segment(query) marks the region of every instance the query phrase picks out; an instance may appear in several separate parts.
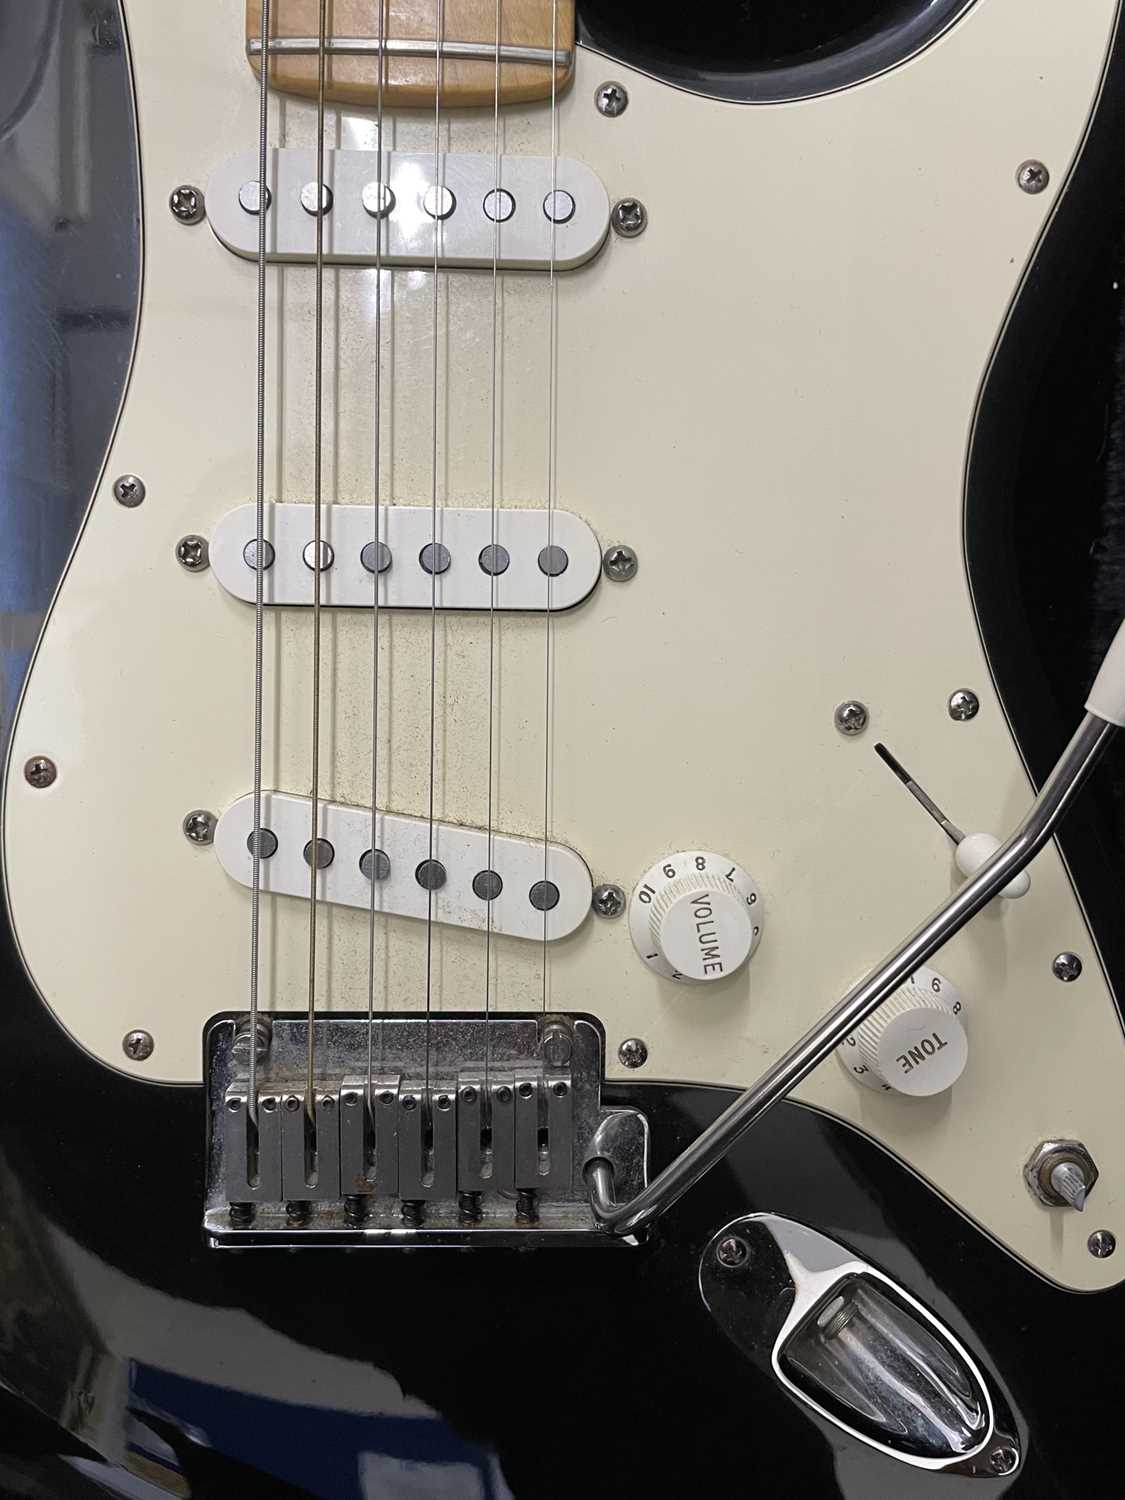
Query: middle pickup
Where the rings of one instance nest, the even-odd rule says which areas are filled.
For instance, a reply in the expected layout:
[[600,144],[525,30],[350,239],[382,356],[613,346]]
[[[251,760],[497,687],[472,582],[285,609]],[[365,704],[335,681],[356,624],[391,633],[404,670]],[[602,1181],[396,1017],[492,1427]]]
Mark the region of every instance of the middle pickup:
[[[263,597],[265,605],[312,606],[318,561],[321,579],[321,604],[326,607],[373,608],[377,591],[379,608],[555,612],[576,606],[593,590],[600,574],[601,552],[595,532],[575,514],[560,510],[440,506],[435,517],[432,508],[385,505],[379,511],[380,538],[376,541],[374,507],[355,504],[322,506],[319,556],[314,539],[314,507],[305,503],[268,504],[264,526]],[[209,545],[210,562],[220,584],[235,596],[253,604],[256,591],[256,514],[254,505],[239,506],[218,521]]]

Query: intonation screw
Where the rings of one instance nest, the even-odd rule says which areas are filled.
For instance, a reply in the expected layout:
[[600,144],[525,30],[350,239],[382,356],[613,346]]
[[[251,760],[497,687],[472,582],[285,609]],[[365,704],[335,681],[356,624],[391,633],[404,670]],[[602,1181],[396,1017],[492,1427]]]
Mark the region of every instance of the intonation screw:
[[245,1229],[251,1227],[254,1221],[255,1213],[255,1205],[251,1202],[231,1202],[229,1208],[231,1227],[237,1229]]
[[344,1196],[344,1207],[345,1221],[349,1227],[358,1227],[362,1225],[367,1217],[368,1207],[366,1196],[359,1194],[350,1194]]
[[1087,1242],[1089,1252],[1097,1258],[1106,1258],[1114,1253],[1116,1246],[1116,1237],[1110,1230],[1098,1230],[1090,1235]]
[[591,907],[595,914],[604,918],[617,918],[625,911],[626,899],[624,889],[617,884],[606,882],[595,887],[592,894]]
[[1056,955],[1052,962],[1052,971],[1055,977],[1063,982],[1072,982],[1082,974],[1083,966],[1081,958],[1073,952],[1065,951]]
[[182,829],[185,836],[190,842],[199,845],[209,845],[213,841],[217,820],[216,815],[205,809],[195,809],[187,814],[183,820]]
[[1012,1446],[1004,1445],[993,1450],[989,1456],[989,1467],[992,1473],[998,1475],[1004,1475],[1012,1473],[1019,1462],[1019,1454]]
[[638,558],[634,548],[624,544],[613,544],[604,551],[602,563],[605,576],[612,581],[629,581],[635,576],[638,568]]
[[1024,162],[1019,166],[1017,173],[1017,181],[1020,188],[1027,194],[1036,195],[1044,191],[1050,180],[1050,175],[1046,166],[1040,161],[1032,159]]
[[624,86],[614,81],[609,81],[600,85],[595,92],[595,101],[598,111],[604,116],[612,118],[619,117],[628,106],[628,94]]
[[725,1235],[718,1243],[716,1247],[716,1258],[720,1265],[727,1269],[733,1269],[743,1266],[749,1259],[750,1254],[749,1247],[745,1240],[735,1235]]
[[44,789],[53,784],[57,777],[57,765],[48,757],[38,756],[30,759],[25,764],[24,773],[26,781],[33,787],[37,789]]
[[834,711],[834,723],[837,730],[844,736],[851,737],[858,735],[868,726],[869,714],[867,707],[859,700],[848,700],[839,704]]
[[142,504],[146,496],[146,488],[143,482],[138,476],[131,474],[125,474],[120,476],[115,480],[112,488],[115,499],[126,508],[135,508]]
[[127,1032],[121,1043],[126,1056],[135,1061],[143,1061],[152,1055],[154,1048],[154,1040],[149,1032],[138,1029]]
[[287,1221],[290,1226],[295,1227],[306,1225],[309,1221],[311,1214],[311,1205],[306,1201],[293,1200],[286,1203],[286,1209]]
[[648,219],[647,210],[640,200],[633,198],[624,198],[615,203],[611,211],[611,224],[615,232],[621,237],[632,238],[639,236],[647,228]]
[[973,719],[979,711],[980,702],[976,693],[968,689],[961,689],[953,692],[948,701],[948,712],[951,719],[959,722],[963,722]]
[[176,547],[176,556],[181,565],[189,571],[200,571],[206,569],[209,563],[209,551],[206,539],[196,534],[189,534],[180,539]]
[[646,1043],[641,1038],[630,1038],[623,1041],[618,1047],[618,1056],[621,1063],[626,1067],[632,1069],[639,1068],[647,1061],[648,1051]]
[[404,1227],[414,1229],[423,1227],[424,1222],[424,1215],[425,1207],[424,1200],[403,1200],[401,1204],[401,1220]]
[[463,1222],[470,1223],[478,1222],[482,1217],[481,1194],[477,1192],[463,1191],[458,1193],[458,1209],[459,1217]]
[[519,1189],[517,1193],[516,1216],[517,1222],[530,1224],[538,1221],[538,1204],[536,1191],[532,1189]]
[[174,217],[181,223],[194,226],[202,221],[205,213],[204,196],[202,190],[190,184],[184,184],[175,188],[170,195],[169,206]]

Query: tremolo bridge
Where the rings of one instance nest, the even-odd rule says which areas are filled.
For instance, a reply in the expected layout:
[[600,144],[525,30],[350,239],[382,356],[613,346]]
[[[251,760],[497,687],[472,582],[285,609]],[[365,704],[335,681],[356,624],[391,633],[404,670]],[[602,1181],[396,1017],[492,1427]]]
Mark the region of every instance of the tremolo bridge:
[[524,1243],[537,1236],[553,1242],[614,1240],[598,1232],[582,1173],[588,1159],[611,1152],[635,1193],[647,1180],[647,1124],[637,1110],[605,1108],[601,1101],[603,1037],[591,1019],[560,1017],[335,1017],[314,1023],[314,1092],[307,1094],[308,1021],[287,1016],[259,1020],[255,1110],[251,1109],[249,1078],[250,1024],[230,1017],[212,1022],[207,1038],[210,1137],[204,1230],[211,1247]]

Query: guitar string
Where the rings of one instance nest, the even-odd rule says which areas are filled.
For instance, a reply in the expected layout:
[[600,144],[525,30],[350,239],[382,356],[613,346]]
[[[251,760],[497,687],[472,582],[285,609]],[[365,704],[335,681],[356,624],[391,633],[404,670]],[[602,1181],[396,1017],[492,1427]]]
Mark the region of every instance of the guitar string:
[[[373,1089],[373,1049],[376,947],[375,934],[376,892],[379,884],[377,822],[379,703],[380,593],[380,557],[382,541],[381,473],[383,237],[389,214],[383,214],[384,182],[384,103],[385,54],[381,45],[377,55],[378,77],[377,93],[376,244],[375,279],[374,447],[373,458],[374,492],[372,703],[371,726],[371,861],[369,901],[366,1113],[370,1128],[374,1130]],[[387,0],[379,0],[379,42],[386,37]],[[385,1021],[383,1017],[379,1030],[379,1072],[383,1073],[385,1058]]]
[[[549,846],[552,769],[553,645],[553,565],[554,509],[557,468],[556,393],[557,315],[556,257],[557,247],[557,197],[559,132],[557,82],[557,63],[552,62],[550,119],[551,134],[550,243],[548,275],[548,385],[547,408],[547,520],[545,646],[544,764],[543,817],[543,897],[549,888],[550,850]],[[546,1013],[548,990],[548,930],[550,911],[544,898],[542,958],[542,1011]],[[552,0],[551,43],[552,59],[557,55],[558,0]]]
[[251,911],[251,942],[249,986],[250,1025],[248,1103],[251,1120],[257,1125],[257,1054],[259,987],[262,806],[264,635],[264,580],[266,383],[266,303],[267,185],[268,99],[270,0],[262,0],[259,105],[256,372],[256,489],[254,693],[253,704],[253,805]]
[[306,1107],[310,1120],[315,1120],[314,1093],[318,884],[319,872],[319,795],[322,555],[322,458],[324,237],[324,222],[326,216],[324,166],[327,0],[319,0],[317,103],[317,164],[315,212],[314,429],[314,498],[312,648],[311,803],[308,965],[308,1003],[306,1081]]
[[[486,869],[493,872],[494,842],[495,707],[494,702],[496,657],[496,566],[498,538],[497,491],[498,448],[498,384],[499,288],[498,269],[501,223],[501,152],[500,129],[501,39],[501,0],[495,2],[494,117],[493,123],[494,155],[491,362],[490,503],[490,540],[492,565],[489,578],[488,705]],[[491,958],[493,923],[493,899],[485,903],[485,998],[484,1099],[490,1102],[491,1028]],[[481,1117],[487,1121],[490,1107],[486,1101]]]
[[438,506],[439,334],[440,294],[439,263],[443,220],[440,216],[444,208],[444,173],[440,149],[441,93],[442,89],[445,0],[438,0],[435,54],[434,133],[434,231],[432,327],[432,404],[431,507],[430,708],[427,898],[424,1093],[424,1108],[429,1109],[431,1045],[433,955],[433,909],[434,905],[433,870],[435,839],[436,677],[438,548],[437,522]]

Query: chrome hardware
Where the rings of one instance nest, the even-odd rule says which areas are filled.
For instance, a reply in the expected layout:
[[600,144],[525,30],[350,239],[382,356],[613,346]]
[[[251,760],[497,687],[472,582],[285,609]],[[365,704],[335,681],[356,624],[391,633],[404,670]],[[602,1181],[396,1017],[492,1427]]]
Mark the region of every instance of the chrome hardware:
[[127,508],[135,508],[142,504],[146,496],[146,487],[140,478],[132,474],[125,474],[118,477],[114,482],[112,488],[115,499],[123,506]]
[[973,719],[979,711],[980,703],[978,695],[970,689],[961,689],[953,692],[948,701],[948,712],[951,719],[958,722],[963,722]]
[[[423,39],[364,37],[328,37],[323,50],[330,56],[375,56],[382,54],[389,59],[405,58],[418,59],[434,58],[438,55],[436,42]],[[553,60],[556,69],[569,69],[573,60],[572,51],[502,43],[499,49],[500,64],[526,64],[550,66]],[[478,61],[494,63],[498,57],[495,43],[442,40],[441,44],[441,56],[445,62]],[[268,50],[271,56],[316,56],[321,48],[318,37],[283,36],[271,39]],[[261,37],[248,39],[246,46],[247,56],[252,58],[261,56]]]
[[867,707],[859,700],[847,700],[837,706],[834,712],[834,723],[837,730],[843,735],[849,737],[859,735],[868,726],[869,714]]
[[198,845],[209,845],[213,842],[217,821],[215,814],[205,809],[197,809],[188,813],[183,820],[182,827],[185,837],[191,842]]
[[1116,1237],[1110,1230],[1098,1230],[1090,1235],[1087,1242],[1089,1252],[1097,1258],[1105,1258],[1113,1254],[1116,1248]]
[[1083,968],[1082,960],[1076,953],[1065,951],[1056,955],[1052,962],[1052,971],[1055,977],[1061,981],[1067,983],[1074,981],[1081,975]]
[[[585,1175],[594,1212],[607,1231],[632,1234],[665,1211],[724,1156],[749,1127],[808,1074],[1027,865],[1049,839],[1117,730],[1117,725],[1088,710],[1026,815],[1006,842],[973,875],[744,1092],[631,1202],[618,1197],[613,1157],[592,1155],[587,1161]],[[1103,683],[1104,666],[1093,688],[1109,703],[1114,685],[1112,677]]]
[[635,1069],[644,1065],[648,1057],[648,1049],[646,1044],[641,1038],[629,1038],[622,1041],[618,1048],[618,1058],[622,1065],[631,1069]]
[[1031,1193],[1043,1204],[1050,1207],[1070,1207],[1082,1212],[1099,1175],[1098,1168],[1086,1147],[1080,1142],[1072,1140],[1047,1140],[1038,1145],[1024,1166],[1024,1179]]
[[595,92],[595,103],[599,113],[610,118],[616,118],[623,114],[628,105],[629,97],[626,89],[620,83],[609,81],[599,86]]
[[122,1042],[122,1048],[126,1056],[135,1061],[143,1061],[152,1055],[154,1048],[154,1040],[149,1032],[138,1029],[127,1032]]
[[[260,210],[261,200],[260,185],[256,179],[251,179],[241,185],[238,195],[240,205],[245,212],[256,215]],[[272,203],[272,195],[268,186],[265,191],[265,204],[267,213]]]
[[[373,1038],[367,1017],[336,1017],[316,1023],[317,1076],[311,1112],[305,1090],[306,1020],[274,1016],[269,1048],[259,1056],[257,1111],[248,1096],[246,1017],[213,1021],[206,1038],[210,1128],[205,1228],[211,1246],[316,1244],[468,1244],[527,1243],[529,1235],[551,1242],[613,1243],[613,1237],[599,1234],[580,1171],[596,1140],[626,1163],[625,1174],[638,1190],[646,1180],[647,1126],[641,1113],[601,1106],[602,1036],[595,1023],[583,1018],[378,1017]],[[367,1073],[369,1036],[380,1061],[370,1081]]]
[[642,202],[634,198],[623,198],[614,204],[610,214],[610,223],[615,232],[621,237],[632,238],[639,236],[647,228],[648,219],[647,210]]
[[24,772],[25,780],[36,789],[45,789],[53,784],[58,775],[56,763],[50,758],[43,756],[37,756],[30,759],[25,763]]
[[[730,1340],[781,1384],[788,1394],[854,1438],[912,1467],[970,1477],[993,1477],[1014,1471],[1022,1457],[1010,1411],[964,1346],[930,1311],[882,1272],[827,1236],[799,1223],[771,1214],[754,1214],[734,1221],[716,1233],[702,1254],[699,1273],[702,1300]],[[731,1274],[747,1265],[751,1274]]]
[[201,222],[205,216],[205,206],[204,195],[200,189],[190,184],[183,184],[174,189],[169,198],[169,207],[174,217],[180,222],[186,225],[195,225]]
[[1035,160],[1027,160],[1021,164],[1017,171],[1017,181],[1020,188],[1026,193],[1036,195],[1044,191],[1049,184],[1050,176],[1048,169],[1042,162]]
[[181,565],[189,571],[202,571],[208,567],[208,544],[205,538],[196,534],[189,534],[180,539],[176,547],[176,556]]
[[637,574],[638,564],[637,554],[633,548],[624,544],[614,544],[607,548],[603,554],[602,563],[603,570],[607,578],[618,582],[631,580]]
[[591,900],[591,908],[596,915],[608,919],[616,918],[622,915],[626,907],[626,896],[622,887],[614,883],[604,882],[594,888]]

